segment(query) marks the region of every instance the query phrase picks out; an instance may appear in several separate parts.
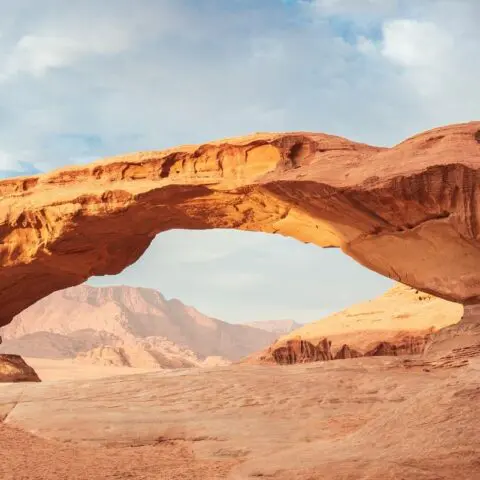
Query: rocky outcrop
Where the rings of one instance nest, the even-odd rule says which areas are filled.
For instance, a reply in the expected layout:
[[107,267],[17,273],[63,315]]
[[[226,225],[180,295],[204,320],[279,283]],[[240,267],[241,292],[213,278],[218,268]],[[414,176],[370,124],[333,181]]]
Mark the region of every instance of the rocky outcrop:
[[426,344],[429,338],[428,336],[422,337],[405,336],[400,339],[398,343],[393,343],[385,341],[378,342],[369,350],[363,353],[345,344],[333,355],[331,350],[332,342],[326,338],[323,339],[316,345],[306,340],[299,338],[286,340],[273,345],[264,353],[256,358],[258,362],[251,360],[244,363],[275,363],[283,365],[288,365],[300,363],[358,358],[364,356],[368,357],[375,356],[388,356],[417,355],[423,353]]
[[[92,329],[84,329],[61,334],[50,331],[33,331],[17,337],[13,337],[8,334],[4,336],[4,342],[0,347],[0,353],[13,353],[26,357],[59,359],[73,358],[80,352],[86,351],[104,345],[115,345],[118,341],[118,337],[103,331],[96,331]],[[66,314],[66,320],[72,320],[72,315]],[[31,327],[35,328],[35,323],[32,322]],[[46,324],[44,328],[48,328]]]
[[189,368],[202,366],[202,361],[198,359],[194,353],[184,350],[183,352],[175,354],[164,345],[163,348],[151,349],[147,343],[139,343],[134,345],[114,346],[101,346],[88,351],[79,353],[76,357],[77,362],[94,365],[157,369]]
[[183,349],[181,352],[175,351],[177,346],[170,343],[170,349],[166,340],[155,348],[147,343],[139,343],[135,345],[111,346],[102,346],[85,352],[81,352],[75,357],[75,362],[87,365],[92,365],[136,368],[147,369],[204,368],[230,365],[231,362],[221,357],[215,356],[208,357],[203,360],[198,358],[193,352]]
[[389,342],[380,342],[372,349],[366,352],[364,356],[397,356],[397,346]]
[[[299,336],[303,339],[315,343],[319,339],[325,337],[332,341],[333,348],[338,349],[345,344],[359,351],[365,352],[371,349],[380,342],[389,342],[397,345],[413,341],[420,344],[424,344],[424,337],[445,327],[459,322],[462,316],[462,306],[456,303],[449,302],[400,284],[396,284],[382,295],[349,307],[344,310],[303,326],[279,339],[281,341]],[[415,347],[406,345],[404,349],[412,351]]]
[[25,362],[21,356],[9,354],[0,354],[0,383],[19,382],[39,382],[41,381],[34,369]]
[[433,333],[429,338],[425,349],[424,356],[432,360],[444,358],[459,358],[464,359],[468,357],[480,356],[480,306],[476,305],[470,305],[465,307],[464,314],[459,322]]
[[398,343],[386,342],[380,342],[363,354],[366,356],[387,356],[410,355],[422,354],[428,340],[428,336],[423,337],[421,336],[413,337],[415,336],[407,336],[399,339]]
[[480,275],[475,267],[480,263],[480,210],[477,206],[480,175],[480,121],[438,128],[415,136],[390,149],[369,146],[338,137],[315,133],[259,134],[193,146],[116,157],[90,164],[61,169],[44,175],[9,179],[0,181],[0,325],[9,323],[15,315],[52,292],[82,283],[92,275],[116,274],[138,259],[158,233],[175,228],[197,229],[232,228],[281,234],[324,247],[338,247],[361,264],[381,274],[442,298],[470,305],[480,301]]
[[[323,338],[316,347],[313,342],[298,335],[294,339],[284,338],[279,340],[263,352],[246,358],[242,363],[269,363],[288,364],[357,358],[364,356],[368,357],[375,356],[392,356],[421,355],[432,342],[432,337],[436,335],[431,333],[420,335],[411,335],[403,333],[398,333],[390,335],[387,340],[374,341],[362,350],[354,348],[350,345],[345,343],[332,355],[332,343],[331,339]],[[444,333],[439,338],[448,337],[449,327],[439,331]],[[345,332],[343,338],[354,337],[355,332]],[[480,335],[480,328],[476,327],[471,332]],[[379,336],[377,331],[374,336]],[[480,337],[478,347],[480,348]]]
[[[393,346],[387,351],[386,346],[378,348],[381,353],[391,355],[410,355],[421,354],[432,342],[432,337],[437,341],[449,335],[453,327],[443,328],[458,322],[461,318],[462,306],[421,292],[405,285],[397,284],[381,296],[352,306],[342,311],[303,326],[296,330],[279,338],[275,343],[267,349],[245,359],[245,363],[262,363],[269,355],[269,351],[291,339],[299,339],[315,344],[321,339],[327,337],[332,344],[332,350],[342,358],[346,355],[341,351],[344,347],[362,354],[371,351],[375,352],[380,343]],[[472,307],[466,307],[464,318],[458,325],[466,323],[465,317],[472,311]],[[430,345],[429,349],[433,352],[435,348]],[[474,322],[469,322],[469,325],[478,325]],[[465,326],[461,332],[467,331]]]
[[333,358],[330,348],[332,344],[325,338],[316,345],[300,339],[293,339],[287,341],[284,345],[276,346],[272,349],[269,355],[274,362],[281,365],[290,365],[300,363],[305,363],[319,361],[325,361],[332,360]]
[[334,357],[335,360],[357,358],[362,356],[362,353],[361,353],[356,350],[349,347],[348,345],[344,344],[336,353]]
[[430,339],[430,334],[423,336],[406,336],[400,339],[400,341],[396,344],[397,350],[398,355],[414,355],[423,354],[426,346]]
[[423,353],[431,335],[419,336],[414,336],[408,335],[406,336],[400,337],[396,343],[385,341],[379,342],[372,348],[365,352],[364,356],[389,356],[412,355],[418,355]]

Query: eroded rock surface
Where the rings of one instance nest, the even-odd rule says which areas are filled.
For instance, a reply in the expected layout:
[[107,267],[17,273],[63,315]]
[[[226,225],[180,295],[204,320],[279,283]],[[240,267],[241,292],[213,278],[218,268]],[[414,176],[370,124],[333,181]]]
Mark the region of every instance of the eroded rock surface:
[[351,306],[342,311],[308,324],[280,338],[281,341],[298,336],[313,343],[324,337],[328,337],[332,342],[334,351],[345,344],[364,353],[373,348],[380,342],[388,342],[398,345],[412,341],[423,343],[430,334],[448,326],[455,324],[461,320],[463,307],[459,304],[443,300],[401,284],[396,284],[382,295],[372,299]]
[[[452,348],[462,347],[464,341],[469,345],[477,341],[480,349],[480,339],[475,334],[480,332],[480,324],[472,314],[475,308],[467,305],[463,319],[461,313],[463,309],[461,305],[443,300],[398,283],[379,297],[354,305],[342,311],[308,324],[281,337],[267,349],[243,359],[244,363],[260,363],[273,361],[271,353],[290,340],[301,340],[314,345],[324,338],[328,338],[334,358],[340,359],[349,358],[349,352],[354,352],[359,355],[378,356],[418,355],[425,352],[431,357],[434,352],[437,357],[448,354]],[[311,356],[309,361],[317,361],[316,356]]]
[[300,363],[306,363],[316,361],[325,361],[332,360],[333,358],[330,347],[331,347],[331,343],[325,338],[316,345],[300,339],[292,339],[287,341],[282,345],[275,345],[268,353],[268,359],[282,365],[290,365]]
[[477,305],[470,305],[465,307],[464,313],[460,321],[454,325],[448,326],[431,335],[425,349],[425,356],[430,359],[460,359],[466,360],[471,357],[480,355],[480,307]]
[[40,382],[40,379],[34,369],[27,364],[20,355],[4,354],[0,354],[0,383],[19,382]]
[[380,343],[376,345],[373,349],[365,353],[365,356],[397,356],[398,354],[396,345],[392,344],[389,342],[380,342]]
[[247,358],[243,363],[275,363],[285,365],[322,361],[350,359],[360,357],[418,355],[423,353],[430,338],[430,335],[422,336],[400,336],[397,343],[382,341],[376,343],[364,353],[354,349],[345,343],[336,353],[332,353],[332,342],[325,337],[317,346],[306,340],[300,338],[286,340],[278,342],[259,355]]
[[337,352],[334,357],[335,360],[345,359],[358,358],[362,356],[362,354],[356,350],[351,348],[347,345],[345,343]]
[[184,146],[159,152],[139,153],[59,170],[44,175],[3,180],[0,185],[0,325],[8,323],[16,314],[53,291],[80,284],[93,275],[117,274],[140,257],[157,233],[174,228],[200,229],[229,228],[277,233],[325,247],[338,247],[363,265],[379,273],[440,297],[465,304],[476,304],[480,298],[480,274],[476,267],[480,262],[478,190],[480,167],[479,121],[439,128],[417,135],[390,149],[369,146],[338,137],[314,133],[259,134],[193,146]]

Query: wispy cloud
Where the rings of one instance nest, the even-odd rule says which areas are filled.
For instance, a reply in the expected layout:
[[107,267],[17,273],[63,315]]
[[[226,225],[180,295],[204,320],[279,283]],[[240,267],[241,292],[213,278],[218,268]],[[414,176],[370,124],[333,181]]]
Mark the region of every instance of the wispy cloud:
[[[130,0],[69,2],[24,0],[22,9],[6,1],[0,2],[5,15],[0,18],[0,75],[3,79],[0,95],[0,145],[15,161],[30,161],[24,151],[34,152],[35,165],[42,169],[123,152],[195,142],[256,131],[305,129],[332,132],[372,143],[392,144],[417,131],[446,122],[468,120],[476,114],[478,68],[470,62],[480,35],[474,24],[480,6],[476,0],[407,2],[391,0],[299,0],[286,7],[276,0],[230,2],[181,0],[158,2],[144,1],[141,8]],[[69,147],[50,141],[52,134],[96,135],[103,140],[85,153],[82,145],[74,140]]]

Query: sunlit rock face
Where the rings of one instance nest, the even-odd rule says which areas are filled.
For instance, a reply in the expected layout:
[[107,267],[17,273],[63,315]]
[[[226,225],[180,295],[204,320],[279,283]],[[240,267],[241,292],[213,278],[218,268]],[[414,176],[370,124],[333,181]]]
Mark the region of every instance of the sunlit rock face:
[[480,122],[441,127],[413,137],[390,149],[369,146],[338,137],[315,133],[258,134],[197,145],[111,158],[87,165],[61,169],[44,175],[4,180],[0,182],[0,325],[10,322],[13,316],[51,292],[81,283],[93,275],[117,274],[138,259],[158,233],[174,228],[195,229],[228,228],[276,233],[324,247],[339,247],[358,262],[379,273],[439,297],[470,305],[480,300],[479,183],[480,157]]
[[307,363],[317,361],[325,361],[332,360],[333,356],[330,349],[331,343],[325,338],[315,345],[310,342],[299,339],[292,339],[287,341],[282,345],[276,346],[269,351],[268,359],[278,364],[285,365],[290,365],[298,363]]

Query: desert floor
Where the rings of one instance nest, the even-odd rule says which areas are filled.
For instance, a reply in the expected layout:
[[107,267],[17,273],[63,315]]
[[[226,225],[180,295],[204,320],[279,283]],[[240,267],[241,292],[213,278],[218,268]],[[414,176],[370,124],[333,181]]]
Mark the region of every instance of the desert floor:
[[96,365],[90,365],[87,363],[81,363],[72,359],[64,359],[58,360],[54,359],[32,358],[24,357],[25,361],[33,367],[43,382],[47,381],[68,380],[73,380],[91,379],[109,377],[121,375],[128,375],[140,373],[156,372],[161,375],[162,370],[154,369],[146,369],[125,367]]
[[0,387],[0,409],[2,444],[0,455],[0,478],[5,480],[62,479],[255,479],[404,480],[480,479],[480,358],[473,358],[462,368],[426,368],[420,365],[408,369],[403,359],[385,357],[334,361],[283,367],[246,365],[165,372],[135,372],[130,369],[115,369],[102,379],[98,367],[78,373],[82,378],[65,380],[68,367],[29,360],[45,381],[38,384],[8,384]]

